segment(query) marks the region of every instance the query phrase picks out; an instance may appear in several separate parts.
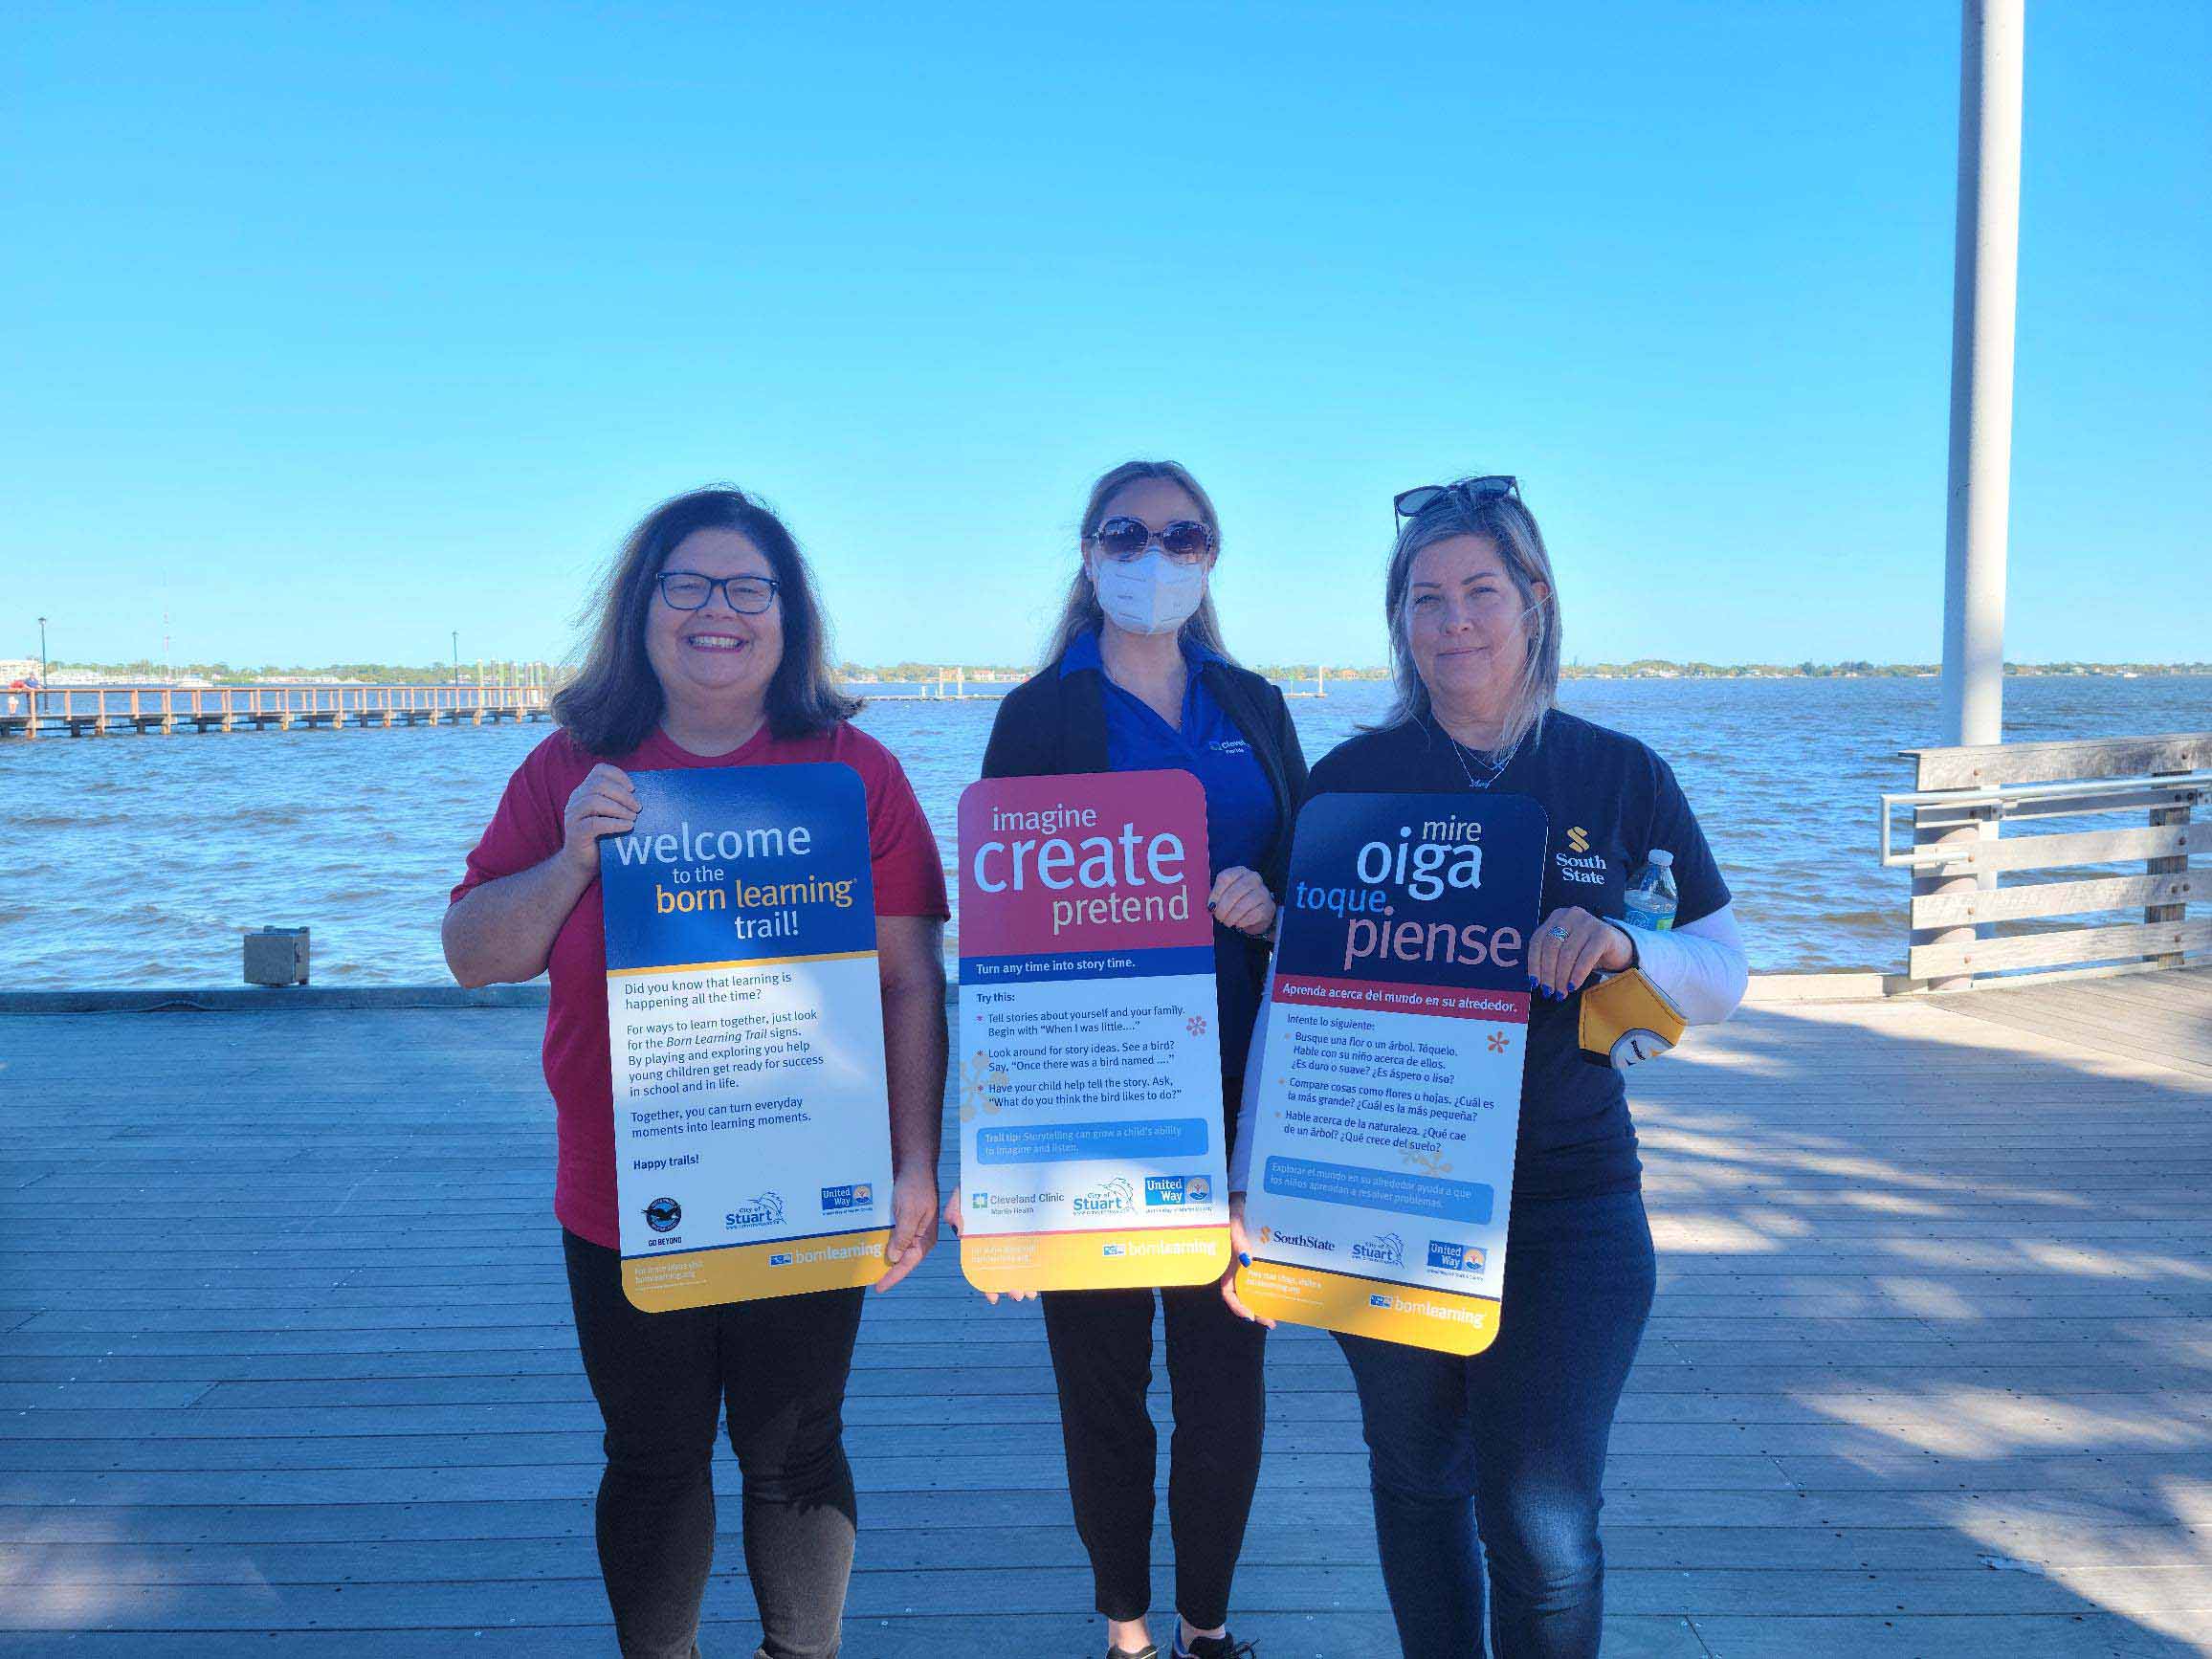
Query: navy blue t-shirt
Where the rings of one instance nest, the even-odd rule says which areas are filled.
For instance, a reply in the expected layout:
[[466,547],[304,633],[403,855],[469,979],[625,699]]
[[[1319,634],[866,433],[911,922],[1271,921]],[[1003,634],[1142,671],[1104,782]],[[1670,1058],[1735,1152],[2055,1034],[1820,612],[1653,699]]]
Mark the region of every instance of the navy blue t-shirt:
[[[1140,698],[1105,675],[1095,632],[1084,632],[1072,641],[1062,656],[1061,675],[1088,670],[1099,673],[1109,764],[1114,772],[1182,768],[1198,778],[1206,796],[1210,875],[1231,868],[1259,868],[1276,833],[1278,815],[1273,790],[1242,731],[1206,687],[1201,669],[1207,653],[1191,641],[1181,642],[1188,670],[1180,726],[1172,726]],[[1221,1060],[1225,1080],[1241,1079],[1250,1045],[1250,1019],[1233,1012],[1250,999],[1232,995],[1250,979],[1250,946],[1242,936],[1215,926],[1216,975],[1222,1002]]]
[[[1525,741],[1490,792],[1531,796],[1550,820],[1541,899],[1542,914],[1576,905],[1604,919],[1623,920],[1625,884],[1656,848],[1672,852],[1681,925],[1711,916],[1731,902],[1730,893],[1671,768],[1642,741],[1556,710],[1545,717],[1539,736]],[[1532,1009],[1514,1182],[1516,1198],[1589,1197],[1638,1187],[1641,1168],[1621,1072],[1585,1062],[1579,1049],[1580,992],[1559,1003],[1538,996]],[[1339,745],[1312,768],[1308,796],[1329,793],[1452,792],[1471,787],[1451,741],[1430,720],[1362,734]]]

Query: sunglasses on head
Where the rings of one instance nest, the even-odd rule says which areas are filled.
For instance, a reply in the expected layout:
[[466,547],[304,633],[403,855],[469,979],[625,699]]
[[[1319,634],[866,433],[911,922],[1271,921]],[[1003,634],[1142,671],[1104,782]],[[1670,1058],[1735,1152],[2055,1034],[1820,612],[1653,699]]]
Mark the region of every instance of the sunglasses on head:
[[1462,479],[1449,484],[1421,486],[1402,492],[1393,498],[1398,519],[1415,519],[1449,499],[1471,513],[1486,502],[1503,498],[1520,498],[1516,477],[1495,475]]
[[1125,515],[1105,519],[1091,538],[1109,555],[1119,560],[1131,560],[1141,554],[1155,540],[1168,557],[1188,562],[1203,556],[1213,547],[1213,534],[1204,523],[1187,520],[1174,520],[1156,532],[1141,520]]

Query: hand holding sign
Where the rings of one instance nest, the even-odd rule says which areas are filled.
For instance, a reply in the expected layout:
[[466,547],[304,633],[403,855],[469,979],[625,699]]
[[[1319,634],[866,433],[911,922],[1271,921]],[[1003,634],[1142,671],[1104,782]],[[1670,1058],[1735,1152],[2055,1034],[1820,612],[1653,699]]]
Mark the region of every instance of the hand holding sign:
[[[1210,1282],[1228,1266],[1218,1015],[1206,883],[1205,797],[1197,780],[1182,770],[993,780],[973,785],[961,799],[961,1004],[958,1046],[963,1176],[958,1218],[963,1272],[985,1294]],[[1261,908],[1242,880],[1228,880],[1227,897],[1243,922],[1261,920]]]
[[1545,828],[1540,807],[1517,795],[1322,795],[1299,814],[1263,1048],[1255,1051],[1250,1234],[1229,1304],[1242,1312],[1464,1354],[1480,1352],[1498,1330],[1512,1176],[1529,1010],[1529,931],[1538,904]]

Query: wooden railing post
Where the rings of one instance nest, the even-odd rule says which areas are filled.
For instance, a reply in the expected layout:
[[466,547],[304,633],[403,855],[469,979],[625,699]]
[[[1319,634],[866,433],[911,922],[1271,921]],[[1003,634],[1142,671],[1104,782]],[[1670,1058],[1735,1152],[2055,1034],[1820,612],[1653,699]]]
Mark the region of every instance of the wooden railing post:
[[[2185,801],[2170,807],[2151,808],[2148,815],[2150,826],[2187,825],[2191,819],[2191,807]],[[2153,876],[2175,874],[2186,875],[2190,866],[2189,854],[2184,851],[2179,856],[2153,858],[2146,860],[2146,873]],[[2157,904],[2146,907],[2143,918],[2147,923],[2181,922],[2186,917],[2186,900],[2179,903]],[[2160,953],[2154,959],[2160,967],[2178,967],[2183,964],[2182,953]]]
[[[1916,850],[1932,846],[1956,847],[1961,854],[1969,851],[1982,836],[1981,823],[1958,807],[1924,803],[1913,807],[1913,844]],[[1970,893],[1979,889],[1979,878],[1976,874],[1950,875],[1916,873],[1912,876],[1913,896]],[[1909,943],[1914,945],[1972,943],[1980,935],[1977,924],[1909,929]],[[1961,990],[1971,986],[1973,977],[1969,974],[1928,981],[1925,988],[1937,991]]]

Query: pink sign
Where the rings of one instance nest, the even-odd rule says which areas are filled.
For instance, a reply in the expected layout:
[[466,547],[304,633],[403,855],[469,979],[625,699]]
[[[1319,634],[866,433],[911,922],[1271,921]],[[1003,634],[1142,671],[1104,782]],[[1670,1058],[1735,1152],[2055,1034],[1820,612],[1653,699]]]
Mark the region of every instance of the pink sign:
[[969,960],[1202,948],[1211,953],[1212,922],[1206,905],[1210,887],[1204,791],[1192,774],[1178,770],[985,780],[963,792],[959,810],[961,915],[960,946],[965,981]]

